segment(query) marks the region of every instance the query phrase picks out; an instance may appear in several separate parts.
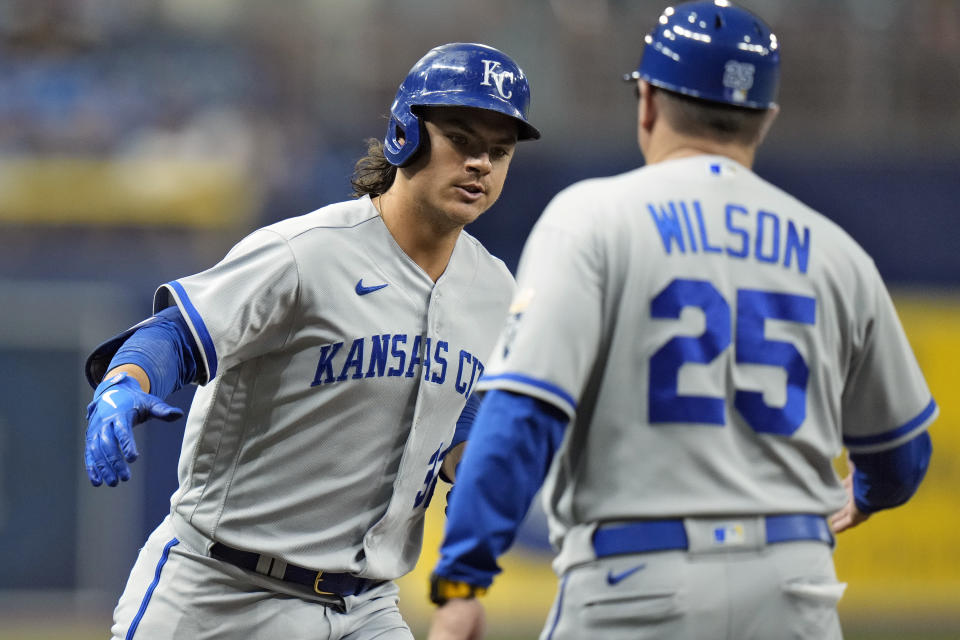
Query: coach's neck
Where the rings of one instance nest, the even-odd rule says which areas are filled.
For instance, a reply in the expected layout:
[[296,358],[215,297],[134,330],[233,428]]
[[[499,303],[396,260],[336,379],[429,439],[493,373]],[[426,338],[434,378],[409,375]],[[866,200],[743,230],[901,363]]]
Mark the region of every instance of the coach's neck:
[[641,150],[648,165],[675,159],[700,155],[717,155],[727,157],[748,168],[752,167],[755,157],[757,145],[746,146],[739,144],[723,143],[703,138],[684,136],[668,130],[668,127],[658,127],[655,134],[651,136],[646,147],[641,143]]
[[718,155],[727,157],[748,168],[752,167],[757,149],[765,137],[778,112],[778,108],[774,107],[768,110],[755,140],[749,144],[738,141],[726,141],[707,136],[685,134],[675,129],[665,115],[660,101],[657,97],[657,91],[644,81],[639,81],[638,122],[638,143],[648,165],[669,160],[699,155]]

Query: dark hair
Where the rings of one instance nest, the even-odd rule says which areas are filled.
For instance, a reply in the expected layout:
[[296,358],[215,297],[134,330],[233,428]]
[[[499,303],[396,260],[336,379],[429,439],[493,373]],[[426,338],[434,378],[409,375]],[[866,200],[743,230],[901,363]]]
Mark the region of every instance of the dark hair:
[[383,143],[380,139],[370,138],[365,141],[367,146],[367,154],[358,160],[355,165],[354,172],[351,178],[351,184],[353,188],[353,197],[358,198],[367,195],[373,197],[381,195],[387,191],[393,183],[397,172],[397,167],[389,163],[383,152]]
[[661,105],[665,116],[673,128],[682,134],[709,138],[726,143],[733,142],[750,145],[758,143],[762,132],[767,110],[747,108],[702,100],[671,91],[660,89],[656,92],[662,97]]

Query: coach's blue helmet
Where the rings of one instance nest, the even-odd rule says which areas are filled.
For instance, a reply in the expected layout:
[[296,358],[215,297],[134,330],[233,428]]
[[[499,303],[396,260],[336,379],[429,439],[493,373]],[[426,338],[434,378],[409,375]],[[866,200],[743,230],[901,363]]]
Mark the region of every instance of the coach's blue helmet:
[[665,9],[653,31],[645,39],[646,45],[637,70],[625,76],[627,80],[642,79],[657,87],[704,100],[755,109],[774,108],[779,82],[779,67],[780,57],[778,40],[767,25],[755,15],[724,0],[710,0],[684,3]]
[[530,89],[525,74],[511,58],[493,47],[472,43],[450,43],[433,48],[413,66],[399,88],[391,108],[391,115],[384,142],[384,155],[391,164],[401,166],[409,162],[420,144],[421,129],[420,118],[414,108],[424,106],[457,106],[479,108],[498,112],[514,118],[518,123],[518,140],[540,138],[540,132],[526,121],[530,99]]

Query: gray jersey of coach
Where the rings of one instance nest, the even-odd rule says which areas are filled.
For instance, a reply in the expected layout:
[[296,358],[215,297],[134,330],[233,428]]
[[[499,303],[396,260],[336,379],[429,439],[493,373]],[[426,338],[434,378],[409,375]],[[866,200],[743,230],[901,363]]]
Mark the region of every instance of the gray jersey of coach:
[[466,233],[461,233],[444,275],[435,283],[397,245],[368,197],[329,206],[258,230],[239,242],[220,263],[201,273],[166,283],[155,294],[154,311],[178,305],[202,353],[203,369],[187,422],[178,472],[180,486],[171,499],[174,527],[193,527],[207,537],[236,548],[271,555],[295,565],[390,580],[411,571],[420,553],[424,512],[459,415],[482,372],[513,291],[513,279],[506,267]]
[[[663,162],[613,177],[584,181],[557,194],[535,226],[520,261],[512,314],[479,388],[511,390],[541,399],[563,410],[572,421],[543,491],[554,543],[563,548],[556,565],[559,572],[592,558],[590,537],[597,523],[647,518],[793,513],[831,514],[843,506],[847,497],[831,464],[845,445],[851,452],[882,452],[916,436],[935,419],[937,410],[873,260],[840,227],[727,157],[703,155]],[[649,398],[660,395],[670,405],[690,407],[700,397],[717,409],[716,422],[675,419],[653,421]],[[809,315],[788,320],[759,314],[754,291],[762,301],[781,293],[804,301]],[[772,353],[790,353],[804,361],[809,377],[788,396],[788,375],[781,362],[761,362]],[[669,350],[683,341],[702,347],[703,361],[680,358]],[[758,393],[765,410],[738,410],[736,398],[740,391]],[[795,424],[770,426],[786,412]],[[676,288],[679,281],[694,283],[683,293]],[[655,372],[654,359],[666,364]]]

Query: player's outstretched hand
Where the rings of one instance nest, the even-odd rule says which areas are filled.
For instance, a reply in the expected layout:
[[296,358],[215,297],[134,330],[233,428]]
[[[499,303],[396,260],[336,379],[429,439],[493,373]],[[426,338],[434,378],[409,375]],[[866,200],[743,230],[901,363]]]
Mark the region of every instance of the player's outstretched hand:
[[100,486],[104,481],[110,486],[116,486],[119,481],[127,481],[130,477],[129,463],[135,461],[138,455],[132,430],[133,426],[154,417],[167,421],[173,421],[183,416],[183,410],[164,403],[161,399],[142,391],[138,382],[126,373],[121,373],[104,380],[95,390],[93,400],[87,407],[88,426],[86,431],[85,462],[87,472],[93,486]]
[[830,523],[832,529],[834,533],[838,533],[854,527],[869,519],[869,514],[862,513],[856,506],[853,495],[853,471],[852,463],[847,462],[850,464],[851,471],[843,480],[843,485],[847,493],[848,498],[846,503],[843,508],[831,516]]
[[437,608],[433,616],[427,640],[481,640],[485,633],[485,614],[483,606],[477,599],[454,598]]

